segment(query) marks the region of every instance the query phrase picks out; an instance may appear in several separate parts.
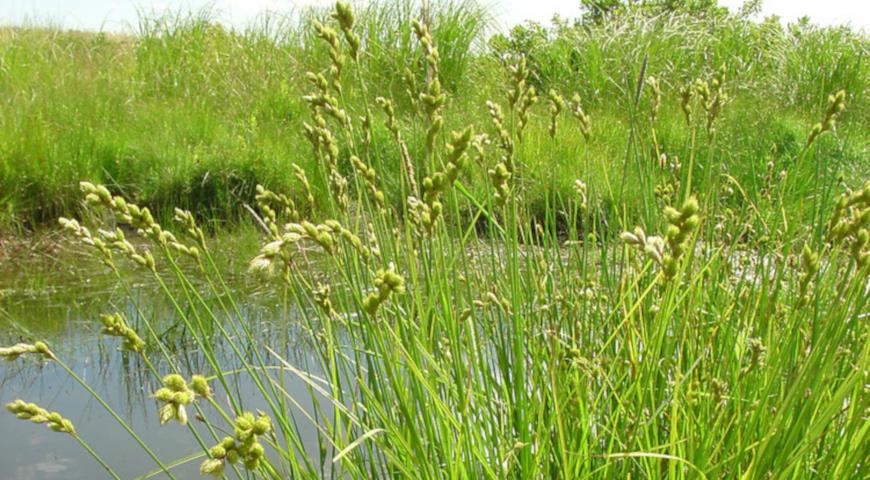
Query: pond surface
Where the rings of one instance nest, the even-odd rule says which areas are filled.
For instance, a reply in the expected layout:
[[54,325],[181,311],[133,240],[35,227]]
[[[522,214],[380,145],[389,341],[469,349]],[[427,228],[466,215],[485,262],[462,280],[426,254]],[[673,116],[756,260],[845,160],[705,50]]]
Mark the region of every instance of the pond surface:
[[[0,266],[0,346],[41,339],[121,415],[166,464],[202,452],[190,430],[174,422],[161,426],[157,418],[158,403],[149,396],[159,387],[157,378],[148,371],[139,357],[120,351],[120,340],[100,334],[99,314],[118,311],[126,314],[131,325],[137,322],[136,305],[156,322],[156,326],[177,363],[190,373],[214,374],[206,361],[155,284],[133,282],[135,295],[131,300],[110,278],[103,267],[92,263],[56,263],[51,266],[7,263]],[[124,478],[136,478],[158,469],[156,465],[85,389],[53,362],[47,362],[30,355],[11,362],[0,361],[0,404],[20,398],[59,413],[72,421],[78,433]],[[20,420],[4,410],[0,414],[0,480],[107,479],[107,473],[68,435],[56,433],[43,426]],[[239,286],[242,321],[248,323],[263,346],[267,345],[296,367],[316,373],[316,361],[302,339],[306,336],[298,321],[299,314],[277,302],[278,292]],[[239,392],[247,410],[269,410],[255,386],[243,374],[232,377],[230,389]],[[308,409],[312,400],[302,381],[288,374],[283,379],[286,391]],[[300,415],[297,419],[307,453],[317,458],[319,451],[314,426]],[[240,367],[227,345],[216,334],[213,344],[223,370]],[[200,456],[172,469],[178,479],[199,478]],[[190,409],[191,424],[209,444],[214,442]],[[167,366],[156,361],[157,355],[150,356],[162,373],[167,373]],[[226,392],[215,391],[220,403],[227,403]],[[264,351],[268,364],[279,363]],[[166,478],[161,472],[152,478]]]

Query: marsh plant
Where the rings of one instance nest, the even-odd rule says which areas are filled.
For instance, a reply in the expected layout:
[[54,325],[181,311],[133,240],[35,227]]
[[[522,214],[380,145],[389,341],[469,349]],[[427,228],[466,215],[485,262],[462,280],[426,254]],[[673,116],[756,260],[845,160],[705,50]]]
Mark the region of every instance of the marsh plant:
[[[539,106],[525,57],[507,59],[505,86],[481,108],[487,122],[446,129],[450,97],[442,86],[439,48],[425,19],[412,24],[419,60],[404,78],[407,98],[371,98],[360,65],[369,55],[350,8],[340,1],[333,16],[313,25],[316,37],[329,52],[330,64],[312,73],[305,132],[316,160],[314,170],[287,169],[303,187],[289,194],[258,186],[256,216],[265,238],[249,274],[278,285],[284,302],[297,306],[318,365],[310,370],[294,364],[251,331],[194,215],[178,209],[175,234],[148,210],[97,184],[80,184],[94,227],[66,218],[60,223],[116,275],[119,286],[132,295],[134,287],[117,269],[122,261],[153,277],[207,362],[207,371],[189,371],[168,348],[144,312],[134,326],[118,312],[102,317],[103,332],[122,349],[142,358],[157,387],[152,394],[166,428],[187,428],[203,474],[238,478],[864,478],[869,474],[870,348],[867,317],[870,187],[845,191],[829,169],[820,169],[809,194],[798,206],[780,192],[797,187],[787,179],[763,200],[748,195],[740,180],[697,159],[697,152],[731,148],[716,141],[715,127],[739,89],[730,87],[723,68],[682,90],[660,75],[649,80],[653,109],[644,115],[655,126],[662,109],[683,109],[690,138],[688,168],[677,168],[669,145],[639,148],[650,124],[634,120],[625,159],[614,159],[610,174],[635,179],[637,204],[617,205],[612,184],[577,177],[570,196],[548,192],[543,216],[534,214],[525,198],[546,180],[531,172],[536,146],[578,133],[592,146],[607,127],[594,125],[578,94],[551,90]],[[29,356],[60,364],[89,391],[170,479],[177,459],[160,459],[113,409],[41,342],[0,349],[6,359]],[[63,417],[18,400],[7,407],[18,416],[76,437],[113,476],[113,465],[93,452]],[[821,134],[836,134],[835,120],[848,96],[836,93],[795,167],[821,162],[815,147]],[[233,377],[248,377],[260,401],[245,405]],[[230,345],[234,365],[221,363],[212,348],[215,337]],[[303,446],[301,427],[314,424],[319,450],[312,453]],[[311,398],[294,398],[284,387],[287,377],[305,383]],[[393,148],[380,148],[368,138],[382,125]],[[313,198],[307,177],[323,184],[329,193]],[[473,178],[489,178],[482,194],[465,187]],[[347,96],[367,97],[363,112],[344,102]],[[533,138],[529,125],[544,124],[545,138]],[[396,168],[402,178],[386,183],[387,164]]]

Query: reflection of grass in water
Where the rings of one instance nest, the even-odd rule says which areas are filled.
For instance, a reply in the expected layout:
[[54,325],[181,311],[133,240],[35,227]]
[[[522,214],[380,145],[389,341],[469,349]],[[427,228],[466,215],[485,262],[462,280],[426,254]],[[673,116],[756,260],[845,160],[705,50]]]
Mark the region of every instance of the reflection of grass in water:
[[[87,378],[91,387],[113,405],[117,405],[118,413],[132,425],[145,425],[140,432],[151,438],[160,431],[147,425],[150,421],[157,425],[157,414],[151,394],[159,385],[159,380],[150,373],[142,357],[116,348],[102,341],[94,318],[99,316],[100,308],[88,309],[81,307],[42,308],[30,313],[53,319],[59,311],[66,311],[66,317],[61,316],[58,323],[64,326],[61,331],[53,331],[54,322],[34,321],[35,332],[24,329],[4,329],[3,342],[8,338],[45,338],[51,342],[55,353],[69,360],[69,367],[76,372],[89,371]],[[61,394],[67,388],[58,388],[58,383],[45,382],[42,378],[56,379],[63,375],[63,371],[52,364],[39,361],[20,361],[0,363],[0,391],[5,392],[4,400],[11,400],[13,395],[42,399],[54,408],[64,411],[74,419],[80,416],[94,421],[93,404],[83,411],[78,404],[82,402],[79,395],[71,402]],[[255,325],[263,340],[295,363],[302,364],[307,347],[299,344],[303,335],[293,328],[293,320],[281,317],[282,311],[252,302],[245,312],[244,321]],[[179,321],[173,318],[174,312],[163,302],[158,301],[145,307],[149,316],[161,320],[155,326],[162,332],[161,343],[186,371],[207,371],[207,362],[185,332],[173,327]],[[232,392],[219,389],[214,393],[219,399],[235,392],[247,392],[254,387],[239,374],[243,369],[218,337],[212,340],[217,355],[228,370]],[[123,431],[115,431],[95,440],[94,447],[98,449]],[[285,383],[284,389],[304,396],[304,388]],[[97,416],[105,422],[112,422],[111,416]],[[249,401],[257,401],[252,396],[246,395]],[[140,460],[135,465],[146,467]],[[22,305],[22,311],[27,311],[27,305]],[[145,294],[145,299],[154,300]],[[205,411],[213,413],[209,407]]]
[[[270,348],[262,323],[250,323],[193,213],[176,210],[176,234],[167,231],[147,210],[97,184],[82,182],[85,202],[99,220],[94,230],[66,218],[61,225],[108,267],[119,291],[129,296],[111,333],[130,345],[147,344],[140,358],[162,420],[188,426],[191,448],[201,448],[203,472],[270,478],[369,477],[457,478],[690,477],[862,477],[868,473],[863,450],[868,402],[866,375],[870,360],[865,311],[870,257],[870,185],[851,193],[838,184],[837,168],[819,147],[842,108],[843,96],[832,95],[819,127],[806,126],[779,170],[764,166],[764,188],[751,188],[725,163],[710,163],[741,144],[718,130],[728,109],[740,109],[738,79],[728,79],[725,68],[687,83],[682,105],[688,115],[674,123],[647,121],[644,63],[622,129],[607,130],[593,115],[564,118],[550,138],[532,125],[553,123],[536,115],[534,81],[524,59],[508,59],[505,90],[487,110],[486,139],[470,128],[447,133],[439,52],[425,23],[408,24],[423,52],[411,106],[421,112],[406,124],[397,121],[391,103],[378,100],[345,49],[355,43],[349,11],[339,8],[333,20],[314,29],[331,53],[330,69],[310,75],[309,118],[305,131],[318,167],[304,173],[324,189],[316,209],[304,209],[307,195],[281,195],[259,187],[254,211],[266,238],[250,265],[260,282],[274,281],[284,318],[293,318],[307,349],[298,360]],[[590,146],[627,132],[623,153],[601,171],[607,182],[572,182],[571,194],[549,189],[529,166],[546,144],[561,145],[560,132],[588,128]],[[383,175],[385,156],[369,141],[375,107],[383,110],[398,151],[396,180]],[[167,303],[172,315],[148,310],[133,277],[118,270],[119,263],[132,264]],[[682,136],[647,146],[661,128],[680,128]],[[305,427],[316,429],[318,451],[310,452],[302,435]],[[371,110],[352,110],[351,91],[369,101]],[[301,383],[307,396],[283,388],[288,379]],[[660,154],[660,148],[686,151],[679,159]],[[53,362],[76,378],[76,372],[51,355]],[[480,182],[476,189],[465,184],[475,174]],[[419,145],[413,158],[402,145]],[[544,191],[537,205],[526,197]],[[661,99],[674,109],[679,97]],[[152,455],[133,429],[128,433]],[[172,478],[164,460],[153,461]],[[165,335],[167,316],[175,329]],[[194,351],[194,362],[178,351]]]
[[[0,303],[26,302],[30,299],[44,296],[44,303],[56,303],[61,304],[77,299],[82,300],[104,295],[118,289],[99,261],[80,245],[55,231],[46,230],[35,233],[31,236],[8,240],[0,245]],[[237,286],[246,290],[263,286],[250,282],[242,275],[247,267],[247,259],[258,250],[259,234],[253,226],[241,226],[230,231],[220,230],[209,240],[220,247],[215,251],[215,260]],[[154,288],[154,283],[140,277],[138,287]],[[120,269],[125,275],[136,274],[133,269],[121,264]]]

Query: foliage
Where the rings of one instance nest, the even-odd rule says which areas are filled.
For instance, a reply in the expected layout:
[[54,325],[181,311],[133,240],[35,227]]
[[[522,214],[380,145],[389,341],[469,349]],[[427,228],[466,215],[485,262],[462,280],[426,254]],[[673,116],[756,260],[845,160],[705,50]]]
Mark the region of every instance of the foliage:
[[[131,280],[117,273],[119,262],[130,262],[158,284],[208,364],[209,372],[191,372],[174,356],[145,313],[135,330],[119,314],[104,318],[105,333],[142,360],[162,386],[154,392],[163,420],[191,430],[191,448],[201,452],[201,473],[246,478],[760,478],[866,478],[870,352],[866,312],[870,269],[870,182],[852,189],[840,182],[843,167],[823,145],[835,140],[850,108],[846,92],[831,92],[809,123],[783,128],[782,150],[764,166],[711,160],[738,157],[749,115],[733,97],[743,91],[725,67],[690,81],[677,92],[658,90],[659,79],[641,78],[630,104],[616,102],[608,112],[622,111],[622,128],[611,118],[585,113],[580,95],[563,109],[534,113],[536,92],[524,59],[507,59],[504,90],[490,99],[484,121],[471,128],[469,115],[452,120],[463,127],[444,135],[453,111],[439,108],[452,100],[432,74],[408,100],[407,112],[398,112],[386,98],[369,100],[386,111],[384,118],[364,117],[341,92],[374,90],[346,49],[358,25],[340,3],[334,20],[318,26],[320,40],[332,53],[308,86],[305,138],[316,162],[294,178],[305,185],[317,178],[324,192],[310,212],[298,209],[303,202],[260,185],[255,190],[264,245],[251,263],[251,274],[282,286],[285,302],[300,309],[319,375],[291,363],[252,332],[213,258],[208,239],[191,211],[175,210],[175,235],[150,210],[99,184],[81,182],[84,204],[96,229],[66,218],[61,225],[115,273],[119,287],[133,295]],[[27,355],[58,363],[108,410],[170,479],[174,463],[157,457],[133,429],[43,342],[4,348],[4,356],[25,361]],[[383,121],[397,150],[419,148],[423,160],[386,174],[390,152],[370,141]],[[442,71],[435,34],[416,22],[416,42],[432,72]],[[23,419],[47,420],[70,433],[61,416],[19,400],[8,407]],[[231,377],[244,374],[255,384],[263,412],[243,403]],[[559,169],[542,154],[543,148],[579,156],[586,169]],[[589,170],[593,151],[604,151],[621,136],[625,150],[598,170]],[[287,376],[307,385],[313,410],[284,390]],[[301,429],[314,424],[320,452],[308,453],[301,442]],[[234,352],[231,366],[217,360],[212,340],[217,335]],[[567,195],[549,185],[567,175],[573,179]],[[190,427],[189,407],[206,430]],[[143,239],[135,244],[125,237],[129,230]],[[89,450],[111,475],[113,467]]]
[[[0,222],[4,230],[27,231],[49,223],[55,216],[80,213],[76,184],[82,179],[102,184],[153,210],[158,219],[170,219],[175,206],[191,210],[198,218],[215,225],[235,225],[255,201],[257,183],[297,197],[305,192],[289,172],[295,164],[311,172],[316,165],[302,133],[308,107],[302,96],[310,92],[306,71],[321,73],[330,63],[328,46],[317,38],[312,21],[330,22],[327,10],[303,10],[291,17],[265,16],[245,29],[232,30],[220,24],[211,10],[141,18],[136,35],[91,34],[46,28],[4,28],[0,33],[0,92],[5,100],[0,115]],[[540,180],[523,196],[543,221],[547,189],[554,188],[567,199],[578,176],[599,190],[613,192],[612,205],[635,202],[634,193],[621,188],[622,178],[605,174],[625,153],[631,129],[624,112],[645,110],[648,97],[636,95],[640,81],[651,75],[659,79],[661,95],[668,100],[696,78],[708,78],[724,63],[731,86],[732,105],[718,121],[719,139],[732,145],[711,158],[709,150],[696,152],[700,164],[723,169],[746,183],[750,196],[760,193],[752,179],[773,160],[776,170],[788,162],[804,124],[815,121],[828,93],[846,89],[852,108],[844,112],[841,134],[819,146],[855,179],[866,173],[862,158],[868,130],[867,37],[847,28],[821,28],[805,22],[783,28],[775,18],[759,22],[750,19],[751,8],[730,15],[719,9],[698,13],[682,7],[666,13],[649,3],[619,10],[601,21],[520,26],[507,35],[489,36],[491,22],[487,10],[469,0],[431,3],[429,30],[440,54],[438,77],[441,88],[452,95],[443,107],[443,133],[489,122],[485,102],[503,95],[507,78],[503,64],[525,56],[529,83],[540,97],[553,90],[571,100],[578,93],[585,113],[597,119],[596,142],[588,142],[567,122],[557,143],[548,141],[549,122],[531,120],[514,155],[528,164],[527,176]],[[419,124],[417,95],[432,77],[412,24],[419,4],[411,1],[371,3],[356,13],[356,30],[364,49],[357,68],[344,72],[344,80],[360,80],[365,88],[347,89],[339,96],[345,110],[355,119],[368,116],[372,126],[370,152],[377,155],[381,181],[394,186],[403,181],[396,173],[426,157],[427,143],[424,137],[404,133],[405,156],[372,101],[380,95],[392,103],[400,129]],[[680,110],[667,101],[659,113],[658,140],[670,154],[685,159],[689,131],[682,127]],[[467,180],[469,191],[482,196],[490,183],[486,171]],[[311,177],[311,188],[318,197],[325,193],[329,179]],[[535,118],[550,107],[543,101],[529,107]],[[395,189],[386,189],[386,202],[403,203]],[[346,159],[338,165],[344,173],[353,166]]]

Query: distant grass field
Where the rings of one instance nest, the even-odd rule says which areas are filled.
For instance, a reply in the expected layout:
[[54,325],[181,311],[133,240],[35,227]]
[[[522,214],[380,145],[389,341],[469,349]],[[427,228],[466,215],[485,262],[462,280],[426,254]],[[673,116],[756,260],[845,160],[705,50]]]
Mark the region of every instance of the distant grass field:
[[[239,32],[220,26],[209,11],[141,19],[135,36],[10,27],[0,30],[0,220],[5,229],[28,229],[78,211],[78,181],[98,181],[166,216],[175,205],[193,210],[199,217],[219,223],[234,222],[243,203],[252,203],[256,183],[298,194],[290,171],[293,164],[312,172],[315,162],[302,132],[308,109],[301,97],[309,88],[304,72],[320,70],[328,61],[328,49],[315,39],[310,20],[325,17],[325,11],[307,10],[288,18],[271,16]],[[831,159],[830,166],[851,180],[863,167],[870,131],[868,39],[847,29],[794,25],[784,29],[776,21],[758,22],[719,10],[696,12],[640,10],[616,14],[602,22],[563,22],[549,29],[531,24],[494,37],[487,10],[471,1],[436,3],[429,15],[441,56],[440,79],[450,96],[445,117],[487,128],[486,101],[503,96],[508,84],[499,56],[525,54],[541,101],[532,108],[532,119],[517,154],[537,191],[525,196],[542,215],[550,189],[569,197],[574,179],[583,177],[595,190],[613,192],[610,204],[637,203],[638,169],[622,169],[623,164],[637,162],[655,147],[647,140],[649,95],[638,90],[646,76],[658,77],[662,93],[656,138],[667,155],[686,157],[689,135],[678,102],[682,85],[708,76],[725,64],[729,101],[717,123],[717,148],[698,150],[697,165],[717,175],[727,172],[746,186],[749,195],[756,195],[766,186],[760,181],[770,161],[779,173],[802,146],[806,126],[818,121],[829,93],[845,88],[851,108],[844,112],[836,134],[819,143],[820,155]],[[359,14],[360,32],[366,47],[358,69],[348,75],[363,77],[370,91],[345,91],[342,100],[353,118],[372,113],[373,148],[387,182],[397,182],[399,152],[383,124],[382,112],[366,107],[372,96],[384,96],[396,103],[399,123],[412,130],[422,128],[409,107],[407,73],[420,85],[427,74],[409,23],[419,12],[412,2],[377,2]],[[557,142],[549,142],[546,95],[553,88],[569,99],[576,92],[592,121],[591,138],[586,142],[574,122],[564,121]],[[406,135],[412,159],[421,163],[424,148],[417,135]],[[487,181],[484,171],[467,186],[479,193]],[[324,192],[325,184],[314,178],[315,191]],[[351,168],[344,153],[341,168]]]

